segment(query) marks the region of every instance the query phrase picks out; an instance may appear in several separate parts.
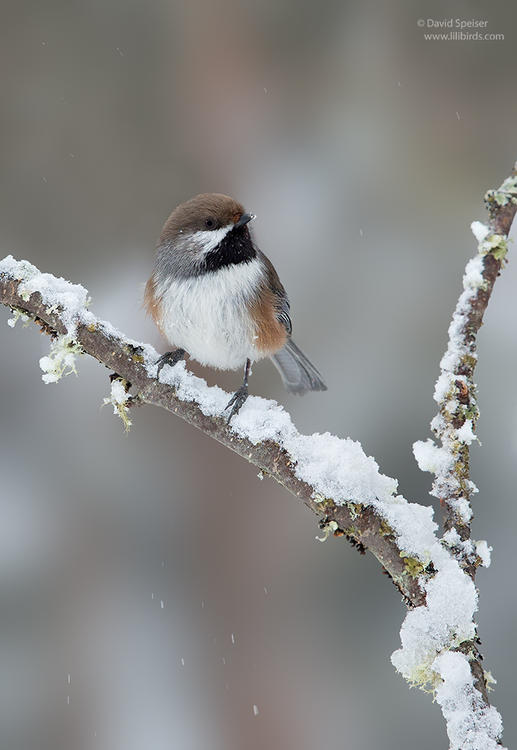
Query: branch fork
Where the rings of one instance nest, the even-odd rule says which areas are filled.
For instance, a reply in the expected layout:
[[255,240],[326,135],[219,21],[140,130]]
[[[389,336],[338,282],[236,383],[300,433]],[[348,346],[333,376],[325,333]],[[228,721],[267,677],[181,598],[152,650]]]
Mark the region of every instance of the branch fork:
[[380,473],[376,460],[365,455],[359,443],[327,434],[306,436],[297,432],[287,412],[273,401],[251,396],[229,426],[223,413],[229,395],[187,372],[184,362],[157,370],[155,349],[127,338],[109,323],[96,318],[88,308],[88,293],[83,287],[41,272],[27,261],[17,261],[10,256],[0,262],[0,302],[16,311],[10,325],[20,316],[32,319],[53,337],[50,355],[40,361],[46,383],[54,382],[67,371],[75,371],[75,355],[87,353],[113,371],[110,396],[106,399],[129,428],[128,407],[150,403],[172,412],[260,468],[259,476],[272,477],[316,513],[324,535],[344,536],[362,551],[371,551],[398,589],[409,609],[401,630],[402,647],[392,655],[392,662],[409,682],[433,691],[445,717],[452,750],[499,749],[502,721],[488,700],[487,679],[481,663],[474,615],[479,601],[474,581],[477,566],[490,563],[488,544],[471,542],[471,497],[476,489],[470,478],[470,452],[479,415],[473,374],[477,360],[476,339],[493,287],[506,259],[508,234],[517,208],[517,170],[496,190],[485,195],[490,217],[488,227],[477,222],[471,226],[478,240],[478,254],[467,264],[461,293],[449,330],[449,342],[435,390],[438,412],[431,427],[439,443],[417,441],[413,449],[420,468],[435,474],[432,494],[439,498],[445,512],[443,537],[439,539],[431,508],[406,501],[397,491],[397,481]]

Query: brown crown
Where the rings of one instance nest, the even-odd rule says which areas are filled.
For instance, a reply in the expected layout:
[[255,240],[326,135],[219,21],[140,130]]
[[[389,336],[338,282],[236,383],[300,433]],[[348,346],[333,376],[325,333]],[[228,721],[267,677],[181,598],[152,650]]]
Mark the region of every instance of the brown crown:
[[244,211],[243,206],[232,198],[226,195],[217,193],[200,194],[181,204],[171,213],[164,225],[160,237],[160,244],[173,240],[181,233],[200,231],[207,229],[206,223],[207,219],[213,219],[215,229],[238,221]]

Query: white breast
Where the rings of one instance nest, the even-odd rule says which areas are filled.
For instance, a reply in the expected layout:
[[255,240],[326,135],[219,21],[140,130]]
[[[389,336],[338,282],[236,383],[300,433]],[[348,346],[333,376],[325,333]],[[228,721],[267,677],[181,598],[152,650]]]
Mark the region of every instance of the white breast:
[[247,304],[254,295],[264,273],[262,265],[257,258],[247,263],[235,264],[199,276],[174,280],[167,279],[157,284],[156,295],[161,301],[161,328],[172,346],[182,347],[195,359],[202,364],[221,369],[236,369],[244,366],[246,359],[257,360],[264,356],[255,348],[256,332],[254,324],[248,312]]

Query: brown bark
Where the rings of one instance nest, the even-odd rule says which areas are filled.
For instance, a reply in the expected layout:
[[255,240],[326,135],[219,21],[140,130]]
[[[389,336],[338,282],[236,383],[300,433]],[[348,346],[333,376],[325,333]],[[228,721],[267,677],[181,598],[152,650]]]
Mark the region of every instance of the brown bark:
[[[329,529],[337,536],[344,536],[362,551],[368,550],[375,556],[401,593],[409,608],[425,604],[424,583],[435,573],[431,565],[424,571],[416,571],[399,547],[393,532],[373,507],[359,505],[336,505],[330,498],[318,503],[313,497],[315,489],[297,477],[290,457],[281,446],[270,440],[255,445],[245,438],[240,437],[227,426],[225,417],[205,416],[196,402],[180,400],[173,388],[149,375],[138,349],[121,335],[113,335],[99,322],[94,325],[78,324],[74,339],[83,350],[130,384],[133,394],[129,401],[135,405],[146,403],[161,407],[180,417],[255,465],[299,499],[316,514],[322,527]],[[35,292],[27,299],[19,293],[19,280],[0,275],[0,303],[24,312],[38,323],[47,334],[59,335],[67,333],[60,311],[44,303],[40,294]],[[483,260],[483,276],[485,283],[471,300],[471,308],[465,319],[462,335],[469,352],[475,355],[477,335],[497,277],[505,258],[496,252],[487,252]],[[517,192],[507,192],[508,200],[504,199],[505,182],[499,191],[487,194],[491,232],[504,236],[508,235],[517,207]],[[466,384],[459,379],[457,398],[461,405],[475,407],[473,375],[476,360],[474,356],[461,363],[456,375],[466,377]],[[476,686],[488,706],[486,682],[476,642],[464,642],[459,650],[469,655]],[[470,525],[458,517],[451,503],[456,498],[453,492],[450,497],[441,497],[446,509],[445,529],[455,528],[463,540],[470,538]],[[450,473],[460,472],[465,485],[469,478],[469,447],[464,444]],[[458,558],[468,573],[474,578],[476,564],[471,560],[462,559],[458,551]],[[458,418],[454,424],[456,430],[464,423]],[[439,410],[443,415],[444,403]]]
[[[75,338],[85,352],[130,383],[136,395],[133,401],[135,405],[145,403],[161,407],[180,417],[255,465],[282,485],[314,512],[325,526],[334,521],[337,525],[334,533],[348,538],[362,550],[367,548],[377,558],[410,606],[416,606],[424,602],[424,594],[416,578],[409,573],[393,536],[388,531],[382,518],[370,507],[335,505],[330,499],[320,503],[312,498],[315,489],[296,477],[293,466],[284,450],[274,442],[268,441],[255,445],[248,440],[237,435],[227,426],[225,417],[207,417],[195,402],[182,401],[171,387],[149,376],[136,348],[121,337],[114,337],[104,331],[101,323],[93,328],[80,323]],[[50,333],[65,334],[66,330],[58,312],[49,309],[43,302],[39,293],[33,293],[27,301],[18,292],[19,281],[0,276],[0,302],[12,308],[22,310]]]

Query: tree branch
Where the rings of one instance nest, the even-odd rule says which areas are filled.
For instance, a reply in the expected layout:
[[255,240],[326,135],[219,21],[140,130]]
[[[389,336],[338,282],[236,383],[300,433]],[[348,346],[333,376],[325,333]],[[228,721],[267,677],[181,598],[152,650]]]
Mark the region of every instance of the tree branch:
[[409,610],[401,630],[402,647],[392,655],[392,662],[410,683],[433,689],[446,719],[452,749],[498,748],[502,725],[498,712],[488,703],[486,680],[476,644],[475,614],[478,596],[473,581],[475,569],[482,561],[470,539],[470,495],[474,489],[469,476],[469,448],[478,415],[473,377],[476,360],[476,335],[506,253],[506,238],[517,207],[517,171],[497,190],[487,194],[491,227],[472,226],[480,241],[478,256],[467,265],[464,287],[449,330],[449,347],[441,363],[442,371],[435,394],[440,410],[432,426],[442,445],[417,442],[413,448],[421,469],[436,473],[433,492],[446,506],[445,537],[438,540],[431,508],[408,502],[397,493],[397,481],[381,474],[374,460],[366,456],[358,443],[328,435],[300,436],[286,412],[274,402],[251,396],[229,427],[223,414],[229,395],[187,372],[184,362],[163,368],[158,379],[154,348],[131,340],[89,311],[86,289],[40,271],[26,261],[16,261],[10,256],[0,262],[0,302],[15,310],[12,326],[19,315],[30,317],[53,337],[50,354],[40,360],[44,382],[55,382],[68,369],[74,368],[74,355],[86,352],[113,371],[110,402],[129,425],[128,409],[136,404],[153,404],[172,412],[254,464],[300,499],[317,515],[326,535],[344,536],[362,551],[369,550],[379,561],[404,598]]
[[491,217],[488,226],[474,221],[472,228],[479,242],[477,255],[468,263],[463,281],[464,291],[458,301],[449,330],[448,348],[441,362],[441,374],[437,382],[434,397],[440,408],[431,424],[432,429],[442,447],[436,451],[433,446],[415,443],[415,454],[422,468],[432,470],[436,475],[431,493],[440,500],[445,511],[444,520],[445,540],[469,575],[474,578],[476,569],[481,561],[476,549],[470,540],[472,515],[471,496],[477,489],[470,478],[470,445],[475,439],[475,428],[479,416],[474,379],[474,372],[477,361],[477,337],[496,280],[506,260],[508,237],[517,208],[517,165],[498,190],[489,191],[484,198]]
[[[332,531],[336,536],[345,535],[362,550],[367,549],[374,554],[409,604],[414,607],[424,602],[424,594],[414,573],[409,572],[407,564],[385,519],[374,508],[360,505],[360,497],[350,498],[349,504],[337,505],[331,499],[318,495],[317,489],[299,477],[296,471],[296,461],[281,444],[270,439],[254,443],[244,435],[227,426],[225,414],[218,415],[204,413],[202,406],[205,393],[211,391],[217,396],[221,389],[204,387],[200,379],[190,375],[188,385],[198,388],[198,399],[187,400],[179,395],[176,387],[156,380],[154,364],[158,356],[152,348],[127,339],[110,325],[98,320],[87,310],[76,322],[72,337],[80,346],[83,352],[92,356],[130,384],[136,395],[128,400],[126,407],[144,403],[161,407],[178,416],[249,461],[307,505],[318,517],[322,526]],[[69,330],[64,320],[64,306],[53,299],[45,302],[40,292],[27,293],[27,285],[21,280],[0,271],[0,302],[29,316],[49,334],[63,336],[69,335]],[[171,368],[165,367],[162,371],[162,380]],[[265,401],[256,397],[250,397],[249,402]],[[187,375],[180,364],[175,369]],[[239,418],[233,420],[233,425],[239,422]],[[48,281],[49,274],[42,274]]]

